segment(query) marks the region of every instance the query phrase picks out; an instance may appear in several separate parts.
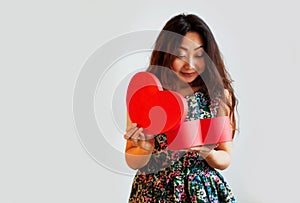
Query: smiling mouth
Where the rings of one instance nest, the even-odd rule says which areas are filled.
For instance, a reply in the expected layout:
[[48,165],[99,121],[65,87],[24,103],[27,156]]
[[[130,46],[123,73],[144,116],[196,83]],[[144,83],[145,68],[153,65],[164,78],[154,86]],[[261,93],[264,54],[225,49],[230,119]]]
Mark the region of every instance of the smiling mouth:
[[180,73],[185,77],[189,77],[187,78],[192,77],[197,73],[194,72],[190,73],[186,73],[182,72]]

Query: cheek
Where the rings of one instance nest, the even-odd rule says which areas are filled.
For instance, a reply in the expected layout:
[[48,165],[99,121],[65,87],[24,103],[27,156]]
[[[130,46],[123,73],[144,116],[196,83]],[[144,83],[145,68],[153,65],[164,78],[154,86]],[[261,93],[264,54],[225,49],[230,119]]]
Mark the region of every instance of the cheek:
[[197,62],[197,67],[201,68],[199,69],[204,69],[205,67],[205,60],[204,59]]
[[180,70],[184,63],[183,61],[179,59],[175,59],[172,64],[172,67],[171,67],[173,71],[178,72]]
[[205,65],[206,67],[205,62],[206,61],[202,60],[200,61],[196,64],[197,69],[201,74],[205,69]]

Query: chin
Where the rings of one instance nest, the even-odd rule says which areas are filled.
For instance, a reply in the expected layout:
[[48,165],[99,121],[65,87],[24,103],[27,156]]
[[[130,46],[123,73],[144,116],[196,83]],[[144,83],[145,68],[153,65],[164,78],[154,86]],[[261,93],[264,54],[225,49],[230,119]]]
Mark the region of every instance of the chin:
[[200,75],[198,75],[195,77],[185,77],[181,75],[178,75],[177,73],[177,77],[183,82],[187,84],[192,83],[194,81],[196,80],[194,79],[198,79],[196,78]]
[[189,79],[184,79],[183,81],[187,83],[193,83],[191,82],[195,81],[196,78],[193,78]]

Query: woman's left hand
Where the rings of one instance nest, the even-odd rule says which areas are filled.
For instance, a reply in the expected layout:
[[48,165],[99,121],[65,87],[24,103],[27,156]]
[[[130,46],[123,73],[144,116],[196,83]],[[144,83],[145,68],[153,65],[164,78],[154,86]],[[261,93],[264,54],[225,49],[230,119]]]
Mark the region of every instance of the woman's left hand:
[[218,145],[219,144],[212,144],[210,145],[205,145],[196,147],[190,148],[191,151],[195,151],[199,153],[200,153],[200,154],[204,159],[214,151],[216,147],[217,149]]

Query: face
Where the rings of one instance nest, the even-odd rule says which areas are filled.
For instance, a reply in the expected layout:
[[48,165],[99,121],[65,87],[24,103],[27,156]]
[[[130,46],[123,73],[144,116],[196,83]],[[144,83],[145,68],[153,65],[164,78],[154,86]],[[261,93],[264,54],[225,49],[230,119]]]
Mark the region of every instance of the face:
[[180,47],[176,50],[177,52],[177,56],[171,65],[171,68],[181,80],[187,83],[194,81],[197,77],[199,75],[203,72],[205,68],[204,51],[203,45],[204,45],[202,38],[198,33],[194,32],[188,32],[183,39],[183,40]]

